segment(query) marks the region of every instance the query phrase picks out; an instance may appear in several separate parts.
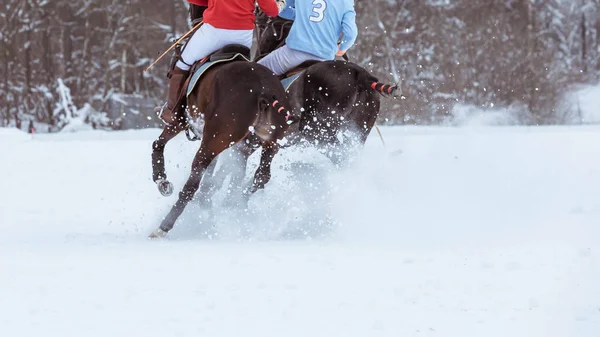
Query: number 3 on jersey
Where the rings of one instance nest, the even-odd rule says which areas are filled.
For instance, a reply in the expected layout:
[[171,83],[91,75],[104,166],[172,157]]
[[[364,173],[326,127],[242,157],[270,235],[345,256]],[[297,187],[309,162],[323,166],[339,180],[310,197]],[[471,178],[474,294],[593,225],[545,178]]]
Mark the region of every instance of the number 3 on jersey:
[[311,3],[314,5],[313,10],[313,15],[310,16],[310,21],[315,22],[320,22],[323,20],[324,16],[324,12],[327,6],[325,0],[315,0]]

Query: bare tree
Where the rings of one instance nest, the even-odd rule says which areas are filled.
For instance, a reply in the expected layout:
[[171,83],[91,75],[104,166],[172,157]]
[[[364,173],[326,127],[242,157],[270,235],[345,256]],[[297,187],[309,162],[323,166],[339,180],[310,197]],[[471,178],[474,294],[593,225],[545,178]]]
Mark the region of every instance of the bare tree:
[[[352,60],[364,66],[380,78],[401,84],[407,100],[385,100],[380,122],[426,124],[449,120],[454,103],[463,103],[482,107],[516,107],[522,122],[534,124],[559,123],[564,116],[563,97],[571,85],[597,80],[600,73],[600,0],[373,0],[356,2],[359,31],[357,45],[348,53]],[[3,0],[0,5],[0,125],[16,125],[31,120],[55,130],[63,112],[60,104],[59,80],[69,89],[74,105],[81,109],[88,103],[98,112],[119,111],[109,116],[117,129],[124,114],[148,118],[155,116],[150,108],[131,106],[130,101],[158,104],[164,100],[168,57],[159,62],[149,73],[143,73],[144,68],[169,45],[172,38],[180,36],[190,27],[186,1],[100,0]]]

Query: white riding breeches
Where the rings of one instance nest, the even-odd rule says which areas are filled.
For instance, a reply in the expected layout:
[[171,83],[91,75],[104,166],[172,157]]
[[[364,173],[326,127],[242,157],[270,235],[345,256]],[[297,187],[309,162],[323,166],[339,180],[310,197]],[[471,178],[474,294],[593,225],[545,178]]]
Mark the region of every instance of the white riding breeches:
[[258,61],[258,63],[267,67],[277,75],[280,75],[308,60],[326,61],[326,59],[307,53],[289,48],[286,44],[270,53],[266,56]]
[[204,23],[192,36],[182,51],[181,58],[175,65],[182,70],[189,70],[191,66],[197,61],[220,49],[229,44],[241,44],[251,49],[253,36],[253,30],[232,30],[216,28],[208,23]]

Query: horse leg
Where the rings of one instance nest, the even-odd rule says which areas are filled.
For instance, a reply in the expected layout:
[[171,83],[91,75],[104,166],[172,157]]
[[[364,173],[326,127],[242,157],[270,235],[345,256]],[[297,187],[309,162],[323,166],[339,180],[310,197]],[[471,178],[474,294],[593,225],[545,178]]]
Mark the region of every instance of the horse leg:
[[198,190],[203,173],[210,164],[217,154],[213,153],[204,143],[204,140],[193,161],[190,175],[184,186],[180,192],[178,199],[167,215],[163,220],[159,228],[150,235],[150,238],[156,238],[164,236],[169,231],[173,228],[176,221],[183,212],[188,203],[192,200],[197,190]]
[[201,145],[193,161],[190,175],[182,190],[180,191],[178,199],[167,215],[163,220],[159,228],[150,235],[150,238],[157,238],[165,236],[174,226],[175,222],[183,212],[188,203],[191,201],[198,190],[204,173],[208,167],[216,157],[230,146],[230,144],[239,142],[243,135],[239,137],[228,133],[221,133],[221,135],[214,138],[203,138]]
[[165,171],[164,156],[164,150],[167,143],[181,132],[182,128],[176,125],[174,126],[166,126],[158,138],[152,143],[152,160],[153,180],[157,185],[160,192],[163,196],[170,196],[173,191],[173,184],[167,180],[167,176]]
[[261,156],[260,163],[255,174],[252,186],[246,193],[247,197],[255,192],[260,189],[263,189],[264,187],[269,181],[271,177],[271,164],[274,157],[277,153],[279,149],[279,144],[275,141],[269,141],[263,143]]
[[212,162],[207,168],[204,173],[199,189],[203,197],[199,201],[200,206],[208,206],[212,196],[217,189],[218,182],[215,185],[214,181],[217,177],[214,177],[216,167],[218,163],[219,159],[217,159],[212,161]]
[[[246,139],[236,144],[231,148],[232,152],[232,158],[228,158],[221,154],[208,168],[205,173],[200,186],[200,192],[202,196],[201,204],[205,204],[209,202],[216,191],[222,188],[227,176],[231,173],[231,180],[228,187],[233,190],[242,185],[246,170],[248,158],[255,152],[254,140],[255,136],[249,135]],[[217,162],[225,161],[220,170],[216,171]]]

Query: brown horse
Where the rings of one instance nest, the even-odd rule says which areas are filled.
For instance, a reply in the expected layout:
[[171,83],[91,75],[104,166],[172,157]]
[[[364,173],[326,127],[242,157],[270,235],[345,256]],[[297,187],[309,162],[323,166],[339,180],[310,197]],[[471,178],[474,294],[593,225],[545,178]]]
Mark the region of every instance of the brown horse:
[[[186,109],[179,109],[175,123],[165,126],[160,136],[153,143],[152,161],[153,179],[162,194],[168,196],[173,192],[173,186],[167,179],[164,163],[164,149],[167,143],[182,131],[191,132],[197,136],[201,135],[201,143],[193,161],[190,175],[179,195],[178,199],[157,230],[150,234],[151,238],[162,237],[173,228],[174,224],[198,190],[203,174],[215,157],[228,148],[245,139],[251,139],[262,147],[261,165],[256,171],[251,193],[263,187],[270,179],[270,164],[279,147],[277,141],[283,138],[288,128],[288,102],[284,91],[278,79],[267,68],[251,62],[245,57],[233,57],[223,62],[214,64],[205,70],[192,91],[187,96]],[[233,54],[249,56],[251,50],[242,46],[228,46],[212,55],[212,60],[221,60]],[[201,117],[204,121],[203,130],[199,130],[192,121]]]
[[[353,145],[363,146],[368,137],[379,114],[381,97],[397,97],[398,86],[382,83],[363,68],[352,62],[337,60],[324,62],[312,61],[305,62],[281,77],[283,80],[293,74],[302,73],[285,89],[292,108],[292,115],[296,116],[300,122],[292,126],[290,132],[299,133],[299,135],[290,139],[303,140],[325,149],[325,153],[334,163],[339,164],[348,159],[347,154],[348,147],[341,143],[342,135],[349,131],[356,136],[358,143]],[[256,61],[284,44],[293,22],[280,17],[270,18],[260,11],[256,17],[257,43],[254,61]]]

